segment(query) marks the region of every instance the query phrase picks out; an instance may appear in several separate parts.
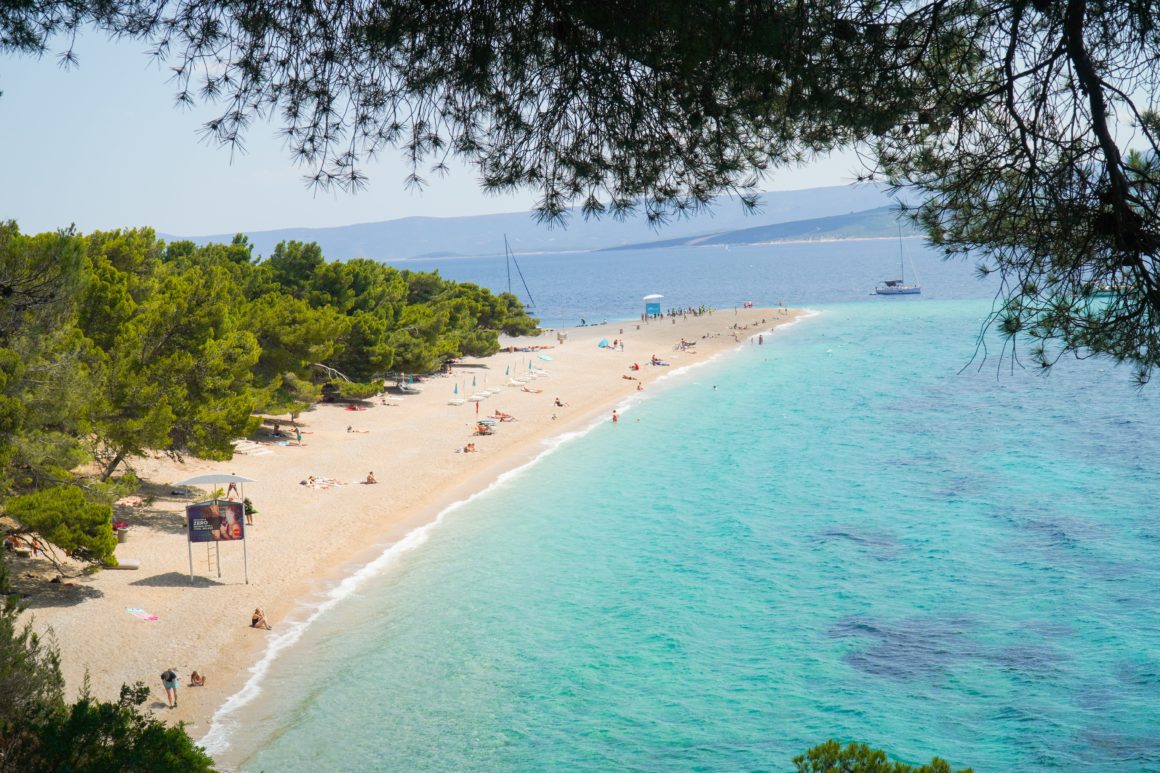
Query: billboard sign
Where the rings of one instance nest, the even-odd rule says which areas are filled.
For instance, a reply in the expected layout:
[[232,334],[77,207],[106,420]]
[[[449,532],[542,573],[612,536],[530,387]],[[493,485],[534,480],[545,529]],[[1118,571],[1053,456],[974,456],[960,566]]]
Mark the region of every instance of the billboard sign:
[[243,502],[224,500],[211,500],[186,506],[189,542],[216,542],[244,540],[245,536]]

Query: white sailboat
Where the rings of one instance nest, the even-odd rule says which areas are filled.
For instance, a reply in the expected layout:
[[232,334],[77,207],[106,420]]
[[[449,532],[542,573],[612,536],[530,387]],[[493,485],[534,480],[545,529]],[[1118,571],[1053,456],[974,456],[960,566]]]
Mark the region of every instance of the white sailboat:
[[906,284],[904,276],[904,258],[902,241],[901,228],[899,228],[900,268],[899,279],[889,279],[882,282],[876,287],[874,292],[879,295],[898,295],[921,294],[921,288],[919,284]]

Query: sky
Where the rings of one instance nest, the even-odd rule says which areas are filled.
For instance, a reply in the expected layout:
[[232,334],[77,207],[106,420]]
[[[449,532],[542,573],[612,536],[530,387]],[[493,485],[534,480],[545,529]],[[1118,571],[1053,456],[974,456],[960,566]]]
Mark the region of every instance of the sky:
[[[199,133],[204,122],[215,114],[212,107],[176,108],[168,72],[149,59],[142,43],[113,43],[93,34],[79,40],[74,49],[80,63],[65,70],[56,55],[65,43],[58,39],[43,58],[0,55],[0,137],[5,157],[0,174],[0,220],[15,219],[24,233],[37,233],[73,225],[81,232],[148,226],[168,235],[191,236],[296,227],[329,227],[415,216],[450,217],[531,210],[536,198],[532,191],[500,196],[481,192],[476,174],[466,166],[455,167],[444,177],[428,178],[429,185],[418,193],[403,186],[408,169],[397,153],[365,167],[370,179],[368,188],[357,194],[311,191],[302,180],[308,170],[294,165],[273,124],[256,123],[247,134],[245,154],[207,143]],[[851,183],[856,162],[851,156],[837,156],[800,169],[783,170],[762,185],[765,190],[790,190]]]

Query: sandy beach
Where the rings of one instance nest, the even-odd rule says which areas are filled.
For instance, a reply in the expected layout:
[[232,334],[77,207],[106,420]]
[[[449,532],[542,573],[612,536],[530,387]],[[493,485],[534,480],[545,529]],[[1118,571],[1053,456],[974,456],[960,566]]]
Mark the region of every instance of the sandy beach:
[[[422,379],[419,394],[388,393],[351,410],[344,404],[321,404],[298,417],[303,445],[296,445],[288,416],[268,417],[262,432],[240,443],[234,459],[227,462],[154,458],[133,463],[143,482],[140,492],[117,506],[115,519],[129,523],[125,542],[116,547],[119,561],[140,561],[138,570],[104,570],[45,587],[28,598],[38,631],[51,628],[60,647],[68,696],[76,696],[87,672],[94,695],[114,700],[122,684],[143,681],[154,690],[148,706],[168,720],[185,722],[195,739],[205,734],[218,707],[243,688],[270,641],[290,621],[303,619],[312,600],[453,503],[487,488],[497,477],[541,454],[549,438],[611,419],[612,410],[642,389],[646,397],[658,379],[750,343],[749,339],[799,317],[799,310],[728,309],[706,315],[568,329],[517,341],[504,341],[505,346],[545,348],[464,359],[449,374]],[[213,546],[192,544],[193,582],[183,506],[209,497],[211,486],[181,490],[177,482],[205,473],[231,473],[253,479],[243,490],[258,511],[242,542],[220,545],[220,579],[211,559]],[[171,667],[181,676],[178,708],[168,709],[158,674]],[[493,417],[497,409],[515,419],[496,422],[494,435],[474,435],[476,418]],[[45,559],[13,559],[13,576],[48,571]],[[250,628],[251,613],[257,607],[264,609],[274,631]],[[503,390],[477,403],[449,404],[486,389]],[[189,674],[194,668],[208,677],[206,687],[189,687]],[[529,372],[529,364],[540,374],[522,386],[508,381]],[[624,350],[598,347],[601,339],[623,339]],[[272,435],[275,420],[290,437]],[[478,453],[461,452],[467,443],[474,443]],[[653,355],[670,365],[650,366]],[[378,483],[362,483],[372,471]],[[681,339],[696,344],[681,350]]]

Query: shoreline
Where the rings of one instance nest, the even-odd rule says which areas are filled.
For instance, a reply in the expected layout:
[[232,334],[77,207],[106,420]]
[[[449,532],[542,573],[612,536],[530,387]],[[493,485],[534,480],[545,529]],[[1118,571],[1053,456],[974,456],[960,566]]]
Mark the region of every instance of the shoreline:
[[[60,647],[67,694],[72,699],[88,671],[95,697],[113,700],[122,684],[144,681],[153,691],[145,706],[171,722],[184,721],[192,737],[216,754],[228,746],[224,720],[260,693],[265,671],[320,615],[406,552],[421,545],[446,516],[608,419],[611,409],[628,410],[644,394],[635,387],[657,384],[742,347],[749,339],[809,316],[805,311],[766,309],[717,310],[711,315],[560,329],[567,337],[565,344],[543,335],[518,343],[551,348],[544,352],[502,352],[487,358],[464,358],[451,375],[424,380],[422,394],[374,400],[369,411],[349,411],[338,405],[321,404],[298,417],[305,434],[303,447],[255,440],[229,462],[144,460],[136,466],[150,501],[138,507],[119,507],[115,517],[132,523],[127,542],[118,545],[117,557],[142,561],[139,571],[103,571],[71,580],[77,599],[29,609],[37,632],[52,628]],[[194,582],[190,585],[183,505],[209,496],[203,489],[192,498],[173,496],[174,482],[207,472],[234,473],[256,479],[242,491],[258,508],[246,539],[250,583],[244,584],[242,555],[235,544],[221,547],[221,580],[204,563],[208,550],[194,544]],[[527,384],[535,393],[512,385],[479,404],[481,418],[500,408],[518,420],[498,424],[495,436],[472,437],[469,430],[476,415],[470,403],[449,405],[454,385],[469,393],[471,381],[505,382],[504,371],[533,362],[548,374]],[[156,675],[171,667],[181,675],[178,709],[167,708]],[[347,482],[320,491],[298,484],[306,475],[339,476]],[[247,626],[252,608],[263,607],[274,628],[267,633]],[[185,684],[192,668],[208,675],[208,686],[189,689]],[[626,352],[597,348],[598,340],[614,336],[624,339]],[[140,607],[160,618],[152,623],[124,613]],[[674,351],[671,346],[683,337],[696,344],[690,351]],[[646,364],[653,353],[671,362],[671,369]],[[479,454],[455,453],[466,442],[478,442]],[[380,485],[355,483],[373,469]],[[558,395],[570,405],[559,409],[550,403]]]

